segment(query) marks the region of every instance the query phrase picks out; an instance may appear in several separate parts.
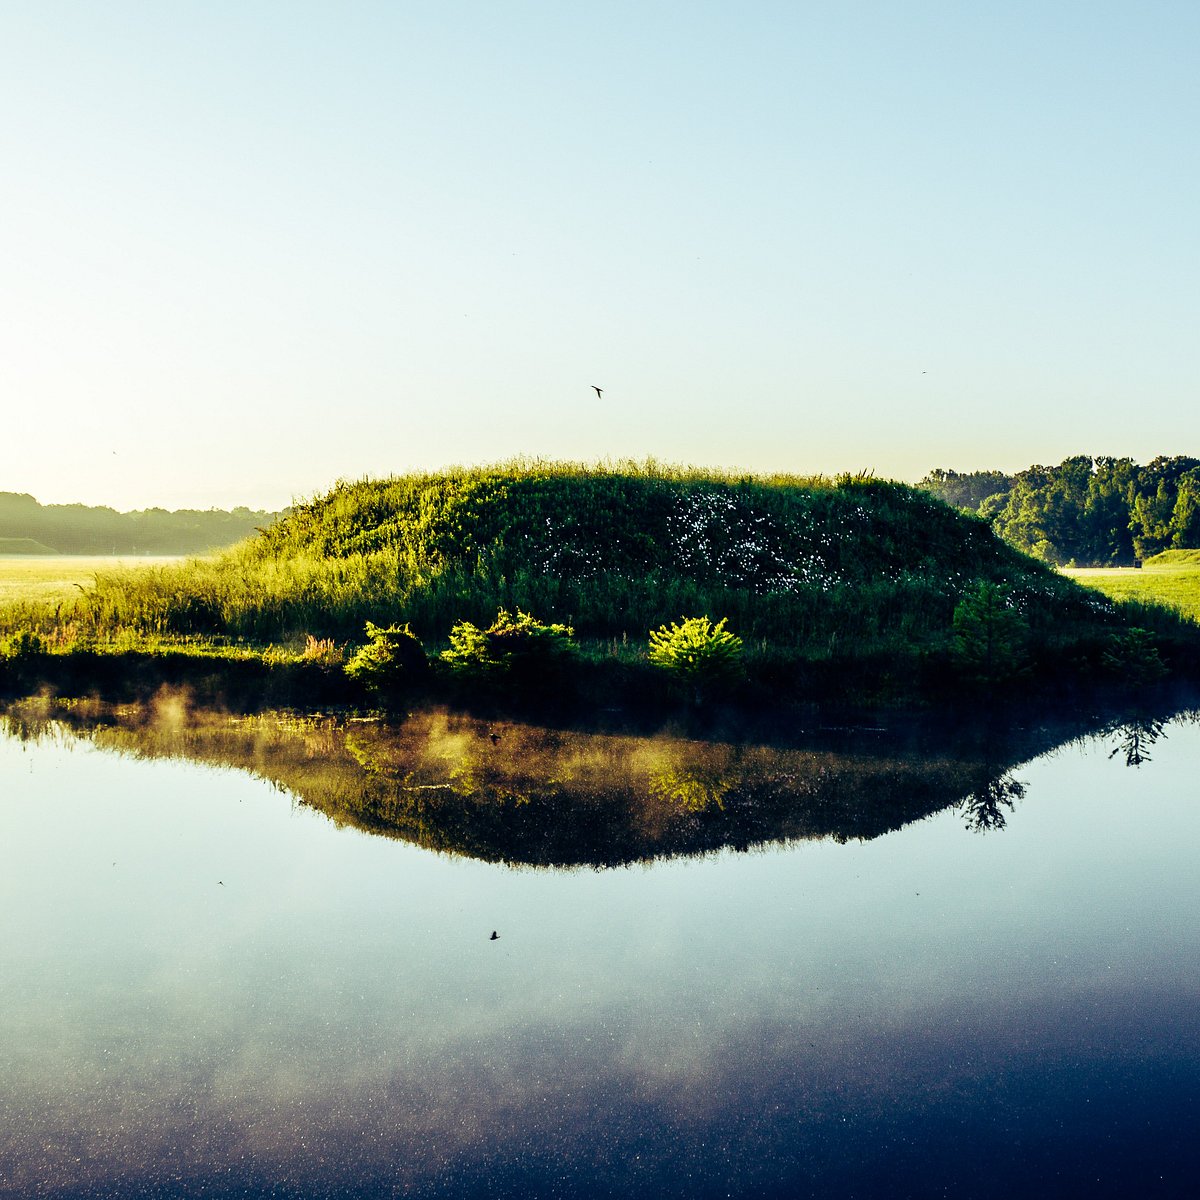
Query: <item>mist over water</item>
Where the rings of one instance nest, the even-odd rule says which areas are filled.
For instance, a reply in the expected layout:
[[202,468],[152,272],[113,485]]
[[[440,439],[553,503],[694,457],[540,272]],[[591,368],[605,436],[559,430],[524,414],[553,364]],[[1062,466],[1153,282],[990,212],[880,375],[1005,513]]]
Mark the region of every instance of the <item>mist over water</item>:
[[[736,747],[665,738],[597,737],[429,716],[404,727],[209,718],[169,704],[154,715],[9,720],[0,756],[0,1196],[661,1195],[1009,1195],[1014,1191],[1181,1195],[1198,1162],[1193,1137],[1200,1079],[1196,852],[1200,838],[1193,783],[1200,729],[1188,722],[1134,722],[1031,761],[914,752],[856,735],[857,753],[825,747]],[[600,842],[592,860],[554,825],[574,818]],[[864,825],[873,801],[887,818]]]

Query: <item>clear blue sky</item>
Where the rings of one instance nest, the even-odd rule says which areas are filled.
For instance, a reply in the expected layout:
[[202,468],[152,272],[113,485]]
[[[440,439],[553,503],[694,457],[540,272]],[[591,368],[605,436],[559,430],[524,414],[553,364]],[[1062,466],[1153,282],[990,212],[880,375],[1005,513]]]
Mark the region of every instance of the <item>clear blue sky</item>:
[[0,489],[115,506],[280,505],[345,478],[509,457],[641,457],[760,470],[860,470],[914,480],[932,466],[1017,468],[1078,453],[1200,453],[1200,70],[1200,3],[1090,0],[822,3],[337,2],[29,2],[0,7],[0,397]]

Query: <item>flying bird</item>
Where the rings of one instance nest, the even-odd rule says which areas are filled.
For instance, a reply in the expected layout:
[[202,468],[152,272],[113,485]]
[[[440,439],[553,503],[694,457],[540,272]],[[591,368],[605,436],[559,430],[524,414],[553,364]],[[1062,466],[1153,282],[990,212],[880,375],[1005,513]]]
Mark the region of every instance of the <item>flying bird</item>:
[[598,398],[601,398],[602,389],[595,385],[591,385],[592,389],[596,391]]
[[499,936],[497,931],[493,930],[490,936],[489,940],[498,940]]

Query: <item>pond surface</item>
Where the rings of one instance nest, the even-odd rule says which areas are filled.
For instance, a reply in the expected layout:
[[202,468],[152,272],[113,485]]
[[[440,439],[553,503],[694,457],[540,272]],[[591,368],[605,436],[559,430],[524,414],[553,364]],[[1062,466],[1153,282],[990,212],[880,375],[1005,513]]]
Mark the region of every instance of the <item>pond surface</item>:
[[[164,1196],[1191,1196],[1200,1162],[1200,806],[1200,725],[1142,719],[1024,762],[1012,739],[959,754],[852,730],[837,745],[732,747],[665,738],[597,738],[426,717],[397,732],[363,723],[216,720],[168,710],[142,715],[17,714],[0,735],[0,1197]],[[555,827],[572,820],[588,834],[574,840]]]

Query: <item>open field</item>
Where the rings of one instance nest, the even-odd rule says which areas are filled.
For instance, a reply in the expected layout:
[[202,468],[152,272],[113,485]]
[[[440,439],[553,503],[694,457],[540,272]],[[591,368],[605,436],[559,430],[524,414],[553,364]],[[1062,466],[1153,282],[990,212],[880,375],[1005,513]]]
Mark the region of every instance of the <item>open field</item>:
[[0,604],[19,602],[43,602],[56,603],[73,598],[81,587],[93,584],[97,572],[123,568],[161,565],[179,561],[179,556],[140,556],[0,555]]
[[1193,552],[1176,552],[1171,556],[1159,556],[1160,561],[1151,560],[1140,569],[1128,568],[1064,568],[1062,572],[1083,585],[1097,589],[1114,600],[1133,600],[1163,604],[1173,607],[1192,620],[1200,624],[1200,557]]

